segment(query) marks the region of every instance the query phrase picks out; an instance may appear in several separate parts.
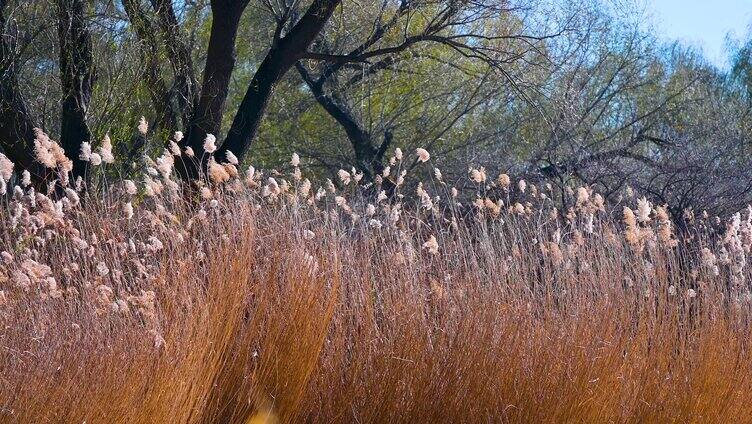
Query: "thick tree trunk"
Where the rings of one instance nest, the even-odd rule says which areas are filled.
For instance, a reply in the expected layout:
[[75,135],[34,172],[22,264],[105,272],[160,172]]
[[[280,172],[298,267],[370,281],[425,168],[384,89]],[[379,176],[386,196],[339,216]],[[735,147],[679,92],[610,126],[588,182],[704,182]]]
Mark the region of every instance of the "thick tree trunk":
[[[230,5],[218,1],[212,2],[212,11],[213,17],[201,91],[198,101],[194,107],[184,144],[192,148],[197,155],[201,156],[203,151],[203,142],[207,134],[218,134],[220,127],[226,99],[229,91],[229,85],[236,59],[236,52],[235,45],[240,18],[248,1],[244,0]],[[183,158],[179,163],[178,170],[182,176],[192,179],[198,178],[199,172],[193,160]]]
[[273,44],[251,82],[241,103],[226,137],[217,155],[222,158],[227,150],[232,151],[241,161],[250,148],[276,84],[297,61],[305,54],[307,49],[324,26],[341,0],[315,0],[303,16],[286,35]]
[[0,77],[0,137],[3,153],[17,165],[16,171],[28,169],[36,181],[43,181],[46,177],[46,172],[34,158],[34,125],[29,116],[26,105],[18,90],[18,83],[14,70],[6,69]]
[[1,33],[0,46],[0,142],[4,154],[15,163],[18,172],[24,169],[29,170],[36,184],[45,181],[48,172],[34,159],[34,124],[30,116],[25,102],[20,92],[13,45],[14,37],[8,30],[5,14],[5,4],[3,0],[0,4],[0,29]]
[[87,5],[85,0],[58,0],[59,11],[60,68],[61,82],[63,91],[60,142],[67,155],[73,162],[73,177],[85,176],[87,162],[79,159],[80,146],[84,142],[90,142],[92,138],[86,119],[94,82],[94,71],[91,34],[87,27],[85,18]]

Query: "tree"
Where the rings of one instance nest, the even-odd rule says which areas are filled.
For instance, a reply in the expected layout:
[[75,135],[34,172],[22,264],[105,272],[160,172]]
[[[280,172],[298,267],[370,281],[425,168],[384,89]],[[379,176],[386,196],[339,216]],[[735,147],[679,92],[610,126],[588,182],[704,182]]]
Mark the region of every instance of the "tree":
[[87,27],[86,14],[86,0],[58,0],[58,26],[60,49],[60,76],[63,92],[63,97],[61,106],[62,116],[61,120],[60,141],[61,145],[73,162],[73,178],[85,177],[88,162],[81,160],[78,154],[82,143],[91,141],[92,135],[87,122],[87,111],[90,105],[93,87],[95,82],[91,34]]
[[[203,152],[202,144],[207,134],[219,134],[225,103],[228,93],[230,80],[236,61],[235,45],[241,16],[248,4],[248,0],[211,0],[212,22],[202,83],[197,103],[194,106],[183,145],[191,147],[196,152]],[[180,161],[179,170],[183,176],[196,179],[200,170],[192,160]]]
[[[77,158],[81,143],[91,141],[91,134],[87,122],[87,114],[94,84],[94,74],[91,37],[86,20],[86,2],[82,0],[59,0],[56,7],[60,61],[60,77],[63,95],[61,103],[61,126],[60,135],[61,145],[73,160],[73,177],[84,176],[86,172],[85,163]],[[43,169],[34,161],[34,121],[21,93],[18,75],[19,47],[18,38],[5,16],[9,2],[3,0],[0,4],[0,24],[2,24],[2,46],[1,50],[2,72],[0,92],[2,96],[0,108],[0,135],[3,149],[12,160],[31,172],[35,181],[40,184],[54,178],[54,174]]]
[[330,18],[341,0],[314,0],[306,12],[298,21],[293,23],[294,7],[285,6],[277,24],[270,49],[255,74],[238,109],[227,135],[218,153],[220,157],[231,150],[241,161],[248,151],[255,136],[268,103],[276,85],[292,66],[305,54],[306,50]]
[[[535,34],[526,30],[521,6],[512,7],[503,3],[479,1],[471,2],[442,1],[438,2],[415,2],[405,0],[398,2],[384,1],[369,8],[359,7],[349,12],[354,16],[348,20],[363,22],[347,32],[335,27],[323,35],[295,67],[321,107],[343,128],[353,149],[356,165],[368,177],[381,173],[385,154],[394,136],[394,125],[375,125],[382,134],[374,134],[374,128],[366,123],[356,112],[358,101],[350,101],[351,94],[379,74],[385,72],[420,72],[424,62],[450,63],[455,73],[468,75],[466,86],[473,86],[477,83],[491,85],[490,91],[479,87],[465,90],[466,96],[457,96],[453,99],[445,98],[456,106],[437,123],[436,133],[444,134],[462,118],[504,90],[519,90],[523,79],[514,73],[517,65],[523,63],[531,67],[548,65],[545,54],[545,42],[569,31],[566,17],[558,30],[551,28],[544,34]],[[454,76],[438,73],[432,77],[451,81]],[[431,148],[434,140],[422,141]]]
[[4,152],[13,162],[30,171],[37,180],[44,179],[45,174],[44,170],[34,159],[33,150],[35,137],[33,132],[34,124],[29,116],[28,108],[19,88],[17,59],[18,43],[18,36],[9,24],[6,17],[7,2],[3,1],[0,4],[0,24],[2,28],[2,40],[0,40],[0,139]]
[[[236,61],[236,43],[242,16],[249,2],[245,0],[238,1],[216,0],[211,2],[211,23],[201,88],[195,89],[197,85],[192,81],[193,67],[189,52],[182,40],[171,2],[166,0],[152,0],[153,14],[159,18],[154,20],[138,0],[123,0],[123,4],[135,33],[144,45],[142,55],[153,104],[158,111],[165,110],[169,102],[169,90],[161,74],[158,52],[165,50],[175,73],[175,87],[188,87],[179,97],[178,110],[188,111],[183,120],[187,132],[182,144],[200,153],[207,134],[219,135],[230,83]],[[267,9],[278,13],[275,30],[266,53],[248,85],[248,89],[236,112],[236,116],[218,155],[225,155],[229,149],[242,159],[248,149],[258,127],[275,86],[305,50],[329,18],[340,1],[316,1],[312,2],[303,16],[299,18],[301,5],[297,2],[262,2]],[[201,168],[191,159],[179,163],[178,168],[185,177],[196,178]],[[163,35],[161,41],[156,35],[154,27],[159,27]],[[157,119],[173,126],[176,119]]]

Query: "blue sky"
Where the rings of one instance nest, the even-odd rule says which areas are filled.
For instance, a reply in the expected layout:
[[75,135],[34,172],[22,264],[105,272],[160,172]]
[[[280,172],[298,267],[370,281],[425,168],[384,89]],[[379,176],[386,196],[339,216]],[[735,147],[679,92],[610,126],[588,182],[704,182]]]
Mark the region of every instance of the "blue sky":
[[727,65],[727,53],[725,49],[726,34],[730,33],[737,39],[744,37],[748,32],[748,28],[752,22],[752,0],[711,0],[707,1],[697,0],[644,0],[647,11],[652,17],[656,34],[668,39],[677,39],[694,46],[700,47],[710,61],[718,66],[723,67]]

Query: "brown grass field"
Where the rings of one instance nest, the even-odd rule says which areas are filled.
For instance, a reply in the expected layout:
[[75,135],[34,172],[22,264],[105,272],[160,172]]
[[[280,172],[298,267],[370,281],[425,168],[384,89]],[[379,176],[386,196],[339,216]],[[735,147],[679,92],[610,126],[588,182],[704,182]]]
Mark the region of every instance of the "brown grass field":
[[[119,180],[104,189],[49,197],[20,187],[2,202],[0,218],[0,422],[39,423],[374,423],[485,422],[562,423],[752,423],[751,299],[746,258],[752,246],[752,220],[746,212],[727,221],[688,217],[691,224],[679,235],[662,209],[630,197],[614,207],[608,207],[587,187],[556,197],[544,185],[522,188],[502,180],[479,187],[475,205],[460,206],[447,185],[435,178],[418,189],[416,205],[396,197],[369,201],[352,182],[331,192],[324,189],[317,193],[298,175],[238,175],[232,164],[224,164],[228,179],[214,169],[198,200],[172,191],[167,174],[148,179],[135,195]],[[557,215],[552,212],[567,199],[571,208]]]

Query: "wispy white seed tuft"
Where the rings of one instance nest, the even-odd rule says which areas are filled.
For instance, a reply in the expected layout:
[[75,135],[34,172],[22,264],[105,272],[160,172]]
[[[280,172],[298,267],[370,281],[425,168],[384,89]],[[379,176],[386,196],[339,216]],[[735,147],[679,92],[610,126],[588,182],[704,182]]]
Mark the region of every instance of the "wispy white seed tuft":
[[422,148],[418,148],[416,149],[416,153],[419,162],[424,163],[430,160],[430,155],[428,151],[426,149]]
[[210,154],[214,153],[217,149],[216,142],[216,137],[212,134],[207,134],[204,140],[203,147],[203,148],[205,152]]

